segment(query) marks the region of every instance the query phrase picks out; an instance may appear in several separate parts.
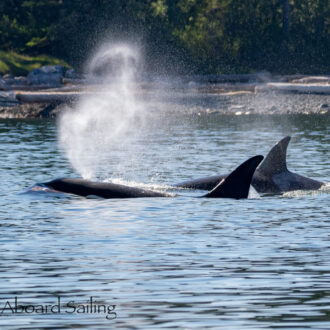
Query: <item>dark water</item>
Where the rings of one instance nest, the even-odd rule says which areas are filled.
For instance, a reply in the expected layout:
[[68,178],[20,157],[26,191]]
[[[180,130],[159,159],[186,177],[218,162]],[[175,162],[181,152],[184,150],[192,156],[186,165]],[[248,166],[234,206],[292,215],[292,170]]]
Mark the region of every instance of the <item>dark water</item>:
[[[0,248],[0,327],[32,329],[41,328],[124,328],[141,329],[161,327],[230,329],[249,328],[304,328],[325,329],[330,327],[330,185],[318,192],[295,192],[279,196],[259,196],[253,191],[250,199],[239,201],[221,199],[215,200],[198,199],[191,197],[199,192],[183,192],[183,197],[122,200],[102,200],[43,193],[21,193],[38,182],[43,182],[57,177],[76,175],[57,147],[55,122],[49,121],[8,121],[0,121],[0,147],[1,151]],[[286,135],[292,135],[288,158],[289,169],[319,180],[330,182],[329,151],[330,147],[329,116],[296,115],[292,116],[193,116],[171,117],[157,122],[135,142],[109,156],[103,168],[104,175],[122,180],[163,185],[201,176],[226,172],[250,156],[267,153],[272,145]],[[101,308],[99,313],[87,311],[90,298],[104,306],[115,305],[115,313]],[[8,307],[4,310],[7,300],[14,309],[15,298],[28,308],[20,315]],[[41,308],[48,304],[56,305],[60,296],[61,309],[59,314],[57,306],[47,313]],[[41,304],[38,311],[32,309]]]

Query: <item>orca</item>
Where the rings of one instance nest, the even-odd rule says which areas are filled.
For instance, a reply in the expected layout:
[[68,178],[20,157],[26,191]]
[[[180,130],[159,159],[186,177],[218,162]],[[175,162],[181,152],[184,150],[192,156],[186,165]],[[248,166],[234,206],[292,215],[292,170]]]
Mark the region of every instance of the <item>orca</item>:
[[[270,151],[261,164],[254,173],[251,183],[258,193],[280,193],[297,190],[318,190],[324,183],[300,175],[289,171],[286,162],[287,148],[291,138],[290,136],[286,136],[275,145]],[[179,183],[174,185],[176,187],[191,189],[210,190],[228,175],[227,174],[223,175],[206,177]]]
[[[101,182],[95,182],[78,178],[62,178],[47,182],[42,184],[42,185],[59,192],[67,193],[86,197],[87,196],[96,196],[108,199],[117,198],[130,198],[153,197],[168,197],[179,196],[164,192],[160,192],[122,185],[118,184]],[[240,199],[247,198],[252,178],[255,170],[263,159],[263,156],[259,155],[251,158],[246,161],[239,166],[220,182],[216,185],[212,187],[211,191],[204,195],[198,197],[213,198],[227,198]]]

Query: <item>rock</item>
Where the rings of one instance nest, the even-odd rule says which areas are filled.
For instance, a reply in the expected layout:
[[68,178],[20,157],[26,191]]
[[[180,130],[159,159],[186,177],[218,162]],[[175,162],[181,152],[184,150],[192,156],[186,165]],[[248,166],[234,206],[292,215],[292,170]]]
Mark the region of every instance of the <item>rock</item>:
[[241,113],[246,110],[246,109],[245,105],[234,105],[229,107],[229,111],[233,112],[236,111],[234,112],[239,112]]
[[8,76],[3,79],[6,84],[10,86],[11,85],[15,84],[15,80],[14,77],[8,77],[9,76],[5,75]]
[[14,78],[16,86],[17,85],[28,85],[29,83],[28,79],[26,79],[28,78],[23,76],[19,76]]
[[61,85],[63,76],[64,76],[65,68],[62,66],[58,65],[54,65],[52,66],[44,66],[38,69],[35,69],[30,72],[27,77],[29,84],[34,85],[46,85],[54,87],[57,86]]
[[5,74],[2,78],[6,80],[7,79],[12,79],[15,77],[11,74]]
[[[8,106],[0,106],[0,118],[5,118],[3,119],[12,118],[55,118],[60,112],[64,110],[63,105],[54,104],[50,103],[46,103],[42,104],[16,104]],[[70,112],[70,108],[67,107],[65,110]]]
[[6,92],[0,92],[0,102],[4,103],[11,102],[17,102],[16,95],[17,94],[13,91],[8,91]]
[[272,79],[272,74],[267,71],[262,71],[257,73],[256,74],[256,80],[263,83],[268,82],[270,82]]
[[65,78],[74,79],[81,79],[81,75],[79,75],[74,69],[70,69],[66,71],[64,75]]
[[74,69],[70,69],[66,71],[64,76],[62,80],[62,83],[65,84],[78,85],[85,84],[87,83],[86,78],[83,74],[77,73]]
[[5,81],[4,79],[0,78],[0,90],[8,90],[9,88],[9,87]]
[[206,109],[206,114],[211,115],[218,114],[219,112],[219,111],[212,109],[208,109],[210,108]]
[[15,77],[9,78],[4,79],[6,84],[10,86],[20,86],[24,85],[25,86],[29,84],[28,79],[26,77],[20,76],[19,77]]
[[201,85],[194,81],[189,81],[188,83],[188,87],[191,88],[195,88],[200,86]]

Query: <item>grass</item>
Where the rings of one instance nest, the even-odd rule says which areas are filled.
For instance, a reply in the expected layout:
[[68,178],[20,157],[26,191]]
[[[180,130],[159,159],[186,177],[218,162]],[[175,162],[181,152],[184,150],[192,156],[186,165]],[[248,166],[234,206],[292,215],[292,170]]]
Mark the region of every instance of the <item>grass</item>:
[[70,66],[64,61],[47,55],[31,56],[19,54],[14,52],[10,52],[0,51],[0,74],[4,74],[8,73],[12,74],[16,76],[21,75],[26,75],[33,69],[35,69],[45,65],[61,65],[70,68]]

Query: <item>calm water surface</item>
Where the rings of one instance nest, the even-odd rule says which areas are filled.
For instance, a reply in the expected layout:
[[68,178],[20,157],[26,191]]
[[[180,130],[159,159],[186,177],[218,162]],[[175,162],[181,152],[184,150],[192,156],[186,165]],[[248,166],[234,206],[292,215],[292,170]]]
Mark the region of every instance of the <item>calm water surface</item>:
[[[295,192],[279,196],[260,196],[253,191],[250,199],[239,201],[222,199],[210,200],[193,198],[198,192],[182,191],[183,197],[122,200],[105,200],[25,191],[36,183],[63,176],[77,176],[57,146],[56,127],[54,121],[21,121],[9,120],[0,122],[1,181],[0,216],[0,273],[0,329],[73,328],[124,328],[141,329],[161,327],[230,329],[249,328],[302,328],[325,329],[330,327],[330,185],[318,192]],[[194,116],[184,115],[155,121],[145,133],[125,147],[104,156],[102,179],[136,182],[163,186],[196,177],[227,172],[247,158],[260,153],[265,155],[273,144],[286,135],[292,135],[288,156],[289,168],[301,174],[326,182],[330,181],[329,151],[330,147],[329,116],[298,115],[294,116]],[[15,296],[20,304],[31,305],[55,304],[61,299],[61,313],[29,313],[17,314],[3,308],[7,300],[13,305]],[[107,320],[114,314],[93,313],[66,307],[69,301],[86,306],[91,297],[100,304],[115,305],[116,319]]]

